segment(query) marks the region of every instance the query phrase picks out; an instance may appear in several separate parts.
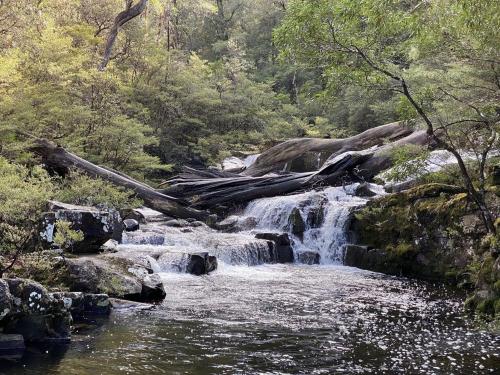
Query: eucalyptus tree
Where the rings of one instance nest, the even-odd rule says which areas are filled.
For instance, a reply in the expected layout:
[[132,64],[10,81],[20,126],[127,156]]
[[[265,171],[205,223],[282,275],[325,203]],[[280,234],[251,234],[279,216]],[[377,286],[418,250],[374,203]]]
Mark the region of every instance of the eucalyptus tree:
[[[488,0],[478,2],[446,0],[432,1],[408,0],[404,1],[388,0],[291,0],[288,5],[284,21],[275,33],[275,39],[285,57],[307,66],[321,67],[328,91],[334,92],[337,88],[356,85],[372,90],[390,91],[399,97],[398,110],[402,119],[417,119],[426,127],[428,136],[436,146],[447,150],[455,156],[466,188],[471,199],[478,207],[487,230],[495,233],[492,215],[485,201],[485,170],[493,151],[498,148],[500,76],[500,61],[498,45],[500,38],[499,2]],[[468,165],[463,155],[464,151],[474,154],[474,163]],[[473,176],[477,170],[479,177],[475,181]]]

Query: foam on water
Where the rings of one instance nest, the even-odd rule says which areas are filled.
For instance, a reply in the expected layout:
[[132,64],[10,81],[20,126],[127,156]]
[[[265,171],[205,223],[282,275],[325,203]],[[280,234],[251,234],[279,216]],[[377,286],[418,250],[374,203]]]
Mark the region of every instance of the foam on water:
[[[287,232],[293,239],[293,249],[298,254],[308,251],[312,251],[320,254],[320,262],[324,264],[341,263],[343,255],[343,247],[348,240],[347,231],[348,222],[352,209],[366,204],[367,200],[353,195],[358,183],[343,187],[331,187],[318,191],[311,191],[300,194],[259,199],[250,202],[243,214],[242,220],[251,216],[257,220],[257,231]],[[299,211],[305,226],[302,240],[291,233],[293,229],[289,219],[295,209]]]

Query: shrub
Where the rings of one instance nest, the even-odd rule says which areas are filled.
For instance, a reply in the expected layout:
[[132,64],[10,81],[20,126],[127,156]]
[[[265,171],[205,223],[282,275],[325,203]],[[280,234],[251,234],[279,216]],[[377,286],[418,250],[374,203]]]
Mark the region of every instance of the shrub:
[[0,254],[3,259],[0,263],[0,277],[14,263],[22,252],[35,249],[38,223],[41,215],[46,206],[47,200],[51,199],[54,188],[52,180],[41,167],[28,168],[20,165],[10,163],[5,159],[0,157]]
[[62,202],[81,205],[94,206],[103,206],[109,208],[121,209],[126,208],[135,208],[142,205],[142,201],[135,197],[134,192],[120,187],[116,187],[105,181],[98,178],[94,179],[80,173],[73,172],[71,176],[62,181],[60,190],[56,194],[56,199]]

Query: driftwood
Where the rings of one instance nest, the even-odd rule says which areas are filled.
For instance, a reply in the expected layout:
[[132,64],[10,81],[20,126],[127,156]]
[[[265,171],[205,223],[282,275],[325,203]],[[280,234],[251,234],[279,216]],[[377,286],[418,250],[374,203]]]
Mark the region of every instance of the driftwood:
[[170,216],[181,218],[192,218],[200,220],[204,220],[208,218],[208,213],[187,207],[184,200],[166,195],[130,177],[112,170],[101,167],[83,159],[45,139],[35,139],[32,149],[35,153],[42,157],[45,164],[55,169],[62,169],[75,168],[80,170],[93,177],[99,177],[119,186],[133,190],[144,202],[146,206]]
[[267,150],[260,155],[252,165],[241,174],[249,176],[260,176],[270,172],[282,170],[285,164],[307,153],[313,152],[323,154],[326,158],[339,155],[347,151],[363,150],[377,145],[381,145],[386,141],[394,141],[412,133],[411,129],[401,122],[395,122],[370,129],[354,136],[343,139],[329,139],[307,138],[292,139],[277,145]]
[[391,148],[407,144],[428,145],[428,135],[423,131],[418,131],[390,144],[361,151],[348,151],[330,158],[325,163],[318,171],[302,173],[291,173],[280,175],[270,175],[258,177],[244,176],[218,177],[206,177],[204,171],[187,170],[176,178],[169,181],[170,186],[162,192],[190,201],[193,207],[204,208],[210,208],[220,204],[233,204],[244,203],[257,198],[277,196],[323,186],[338,186],[349,182],[369,180],[382,171],[392,166]]

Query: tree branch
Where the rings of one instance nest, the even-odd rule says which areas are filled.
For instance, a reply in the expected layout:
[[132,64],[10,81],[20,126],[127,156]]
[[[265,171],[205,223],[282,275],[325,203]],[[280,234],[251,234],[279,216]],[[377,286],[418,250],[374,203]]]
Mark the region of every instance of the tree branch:
[[104,71],[111,58],[111,53],[119,31],[120,27],[134,18],[138,16],[143,12],[146,7],[148,0],[141,0],[134,6],[132,0],[127,0],[127,4],[126,9],[118,14],[115,19],[112,27],[110,30],[106,43],[105,49],[102,60],[98,68],[99,71]]

